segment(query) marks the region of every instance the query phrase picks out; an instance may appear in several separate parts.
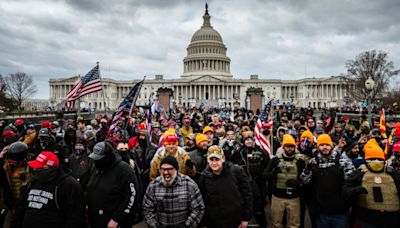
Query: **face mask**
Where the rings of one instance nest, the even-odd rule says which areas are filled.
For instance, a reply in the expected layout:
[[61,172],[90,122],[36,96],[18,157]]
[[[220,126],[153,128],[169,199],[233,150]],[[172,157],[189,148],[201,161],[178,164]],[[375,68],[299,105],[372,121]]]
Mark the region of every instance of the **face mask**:
[[268,136],[270,134],[270,130],[265,130],[261,133],[264,133],[262,134]]
[[394,155],[396,159],[396,160],[400,160],[400,153],[399,152],[395,152]]
[[123,150],[119,150],[117,151],[119,155],[120,155],[122,160],[126,162],[129,162],[130,157],[129,156],[129,151]]
[[228,144],[230,147],[234,145],[235,140],[227,140]]
[[50,137],[43,137],[41,138],[40,139],[40,144],[42,149],[49,149],[49,147],[51,147],[53,143]]
[[103,158],[99,160],[95,160],[94,163],[97,169],[102,170],[104,170],[108,168],[115,160],[115,154],[113,153],[109,153]]
[[34,170],[34,174],[36,179],[40,182],[49,182],[53,180],[53,179],[57,177],[58,173],[58,168],[54,167],[50,167],[46,169],[38,169]]
[[139,138],[139,140],[138,140],[140,145],[142,146],[142,147],[146,145],[147,143],[145,138]]
[[84,150],[85,149],[75,149],[74,152],[75,155],[79,155],[78,156],[83,154]]
[[367,161],[367,166],[371,171],[376,172],[381,172],[384,168],[384,161],[377,160],[373,160],[371,161]]

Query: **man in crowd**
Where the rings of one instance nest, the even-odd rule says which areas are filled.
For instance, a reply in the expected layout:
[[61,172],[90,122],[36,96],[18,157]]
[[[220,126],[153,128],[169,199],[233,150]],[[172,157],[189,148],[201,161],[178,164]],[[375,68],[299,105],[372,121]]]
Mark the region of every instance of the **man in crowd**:
[[254,202],[254,216],[257,222],[260,227],[267,227],[267,222],[265,216],[264,208],[266,203],[265,200],[267,194],[266,187],[266,182],[265,171],[269,162],[269,158],[267,154],[263,152],[261,148],[255,145],[253,131],[246,131],[242,133],[242,140],[243,144],[241,148],[232,155],[231,160],[234,163],[242,167],[247,173],[251,178],[251,185],[253,194]]
[[71,172],[59,165],[59,161],[57,157],[53,152],[47,151],[43,151],[37,156],[36,160],[28,162],[29,166],[34,169],[34,175],[27,188],[16,206],[11,225],[12,228],[35,228],[39,226],[44,228],[63,227],[73,227],[78,228],[85,227],[85,206],[83,192],[81,186],[71,175]]
[[[271,209],[272,227],[277,228],[281,227],[283,219],[287,221],[287,227],[300,227],[300,202],[301,186],[300,175],[305,167],[304,157],[296,151],[295,139],[287,133],[284,137],[282,145],[283,153],[279,154],[271,160],[266,171],[268,177],[273,179],[273,195],[271,203]],[[287,218],[284,218],[285,210]]]
[[179,166],[179,171],[180,173],[194,177],[196,173],[196,169],[189,156],[187,152],[182,148],[178,146],[178,136],[171,131],[167,131],[163,136],[163,146],[160,151],[156,153],[151,163],[150,174],[150,180],[154,180],[159,174],[159,169],[161,160],[166,156],[170,155],[175,157],[177,159]]
[[347,179],[344,191],[347,197],[355,203],[353,210],[361,228],[376,228],[380,227],[391,228],[400,227],[400,197],[399,193],[400,189],[400,171],[397,169],[385,169],[385,156],[383,151],[375,140],[371,140],[364,146],[366,165],[367,169],[363,170],[355,170]]
[[233,129],[228,129],[226,132],[226,138],[222,144],[221,148],[223,149],[225,157],[228,161],[230,160],[235,151],[239,150],[241,146],[239,142],[236,140],[235,139],[235,133]]
[[92,152],[88,157],[94,160],[95,169],[92,169],[87,187],[87,194],[88,214],[89,224],[93,227],[100,227],[115,228],[119,227],[124,228],[131,228],[134,219],[132,215],[133,213],[134,204],[137,200],[137,191],[138,185],[132,168],[125,162],[116,157],[112,142],[104,141],[96,144]]
[[179,173],[179,166],[175,157],[171,156],[165,156],[160,163],[160,171],[161,175],[151,182],[148,187],[143,202],[143,212],[146,224],[151,228],[166,227],[174,227],[178,228],[191,227],[197,227],[203,217],[205,208],[203,200],[197,185],[192,179],[185,175]]
[[311,185],[312,197],[311,201],[312,209],[317,214],[316,221],[318,227],[347,227],[347,215],[349,208],[344,197],[341,193],[344,182],[354,169],[353,165],[350,160],[340,159],[340,154],[333,150],[333,144],[329,134],[321,134],[317,140],[317,152],[316,157],[310,159],[306,167],[301,175],[301,180],[304,185]]
[[225,157],[221,148],[217,146],[211,146],[208,150],[207,157],[208,167],[203,171],[199,181],[199,186],[207,209],[205,215],[205,226],[212,228],[231,228],[233,227],[246,228],[252,216],[253,202],[252,192],[250,184],[250,179],[241,167],[225,161]]
[[15,204],[21,197],[21,192],[32,178],[32,171],[29,167],[27,163],[28,146],[21,142],[14,142],[8,147],[4,148],[0,156],[1,165],[0,176],[0,206],[1,210],[0,221],[0,226],[3,225],[3,227],[9,227],[10,220]]
[[196,150],[194,150],[188,153],[191,159],[191,160],[195,166],[197,171],[196,175],[194,178],[195,181],[198,182],[199,175],[198,174],[202,172],[205,168],[207,164],[206,156],[208,149],[208,140],[206,136],[204,134],[198,133],[196,136]]

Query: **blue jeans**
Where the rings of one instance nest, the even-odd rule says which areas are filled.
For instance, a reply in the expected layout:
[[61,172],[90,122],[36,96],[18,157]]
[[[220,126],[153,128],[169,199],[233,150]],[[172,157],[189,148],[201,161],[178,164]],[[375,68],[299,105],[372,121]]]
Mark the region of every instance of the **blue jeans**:
[[348,221],[347,214],[336,214],[332,215],[328,214],[319,214],[316,220],[317,226],[319,228],[347,228],[348,226]]

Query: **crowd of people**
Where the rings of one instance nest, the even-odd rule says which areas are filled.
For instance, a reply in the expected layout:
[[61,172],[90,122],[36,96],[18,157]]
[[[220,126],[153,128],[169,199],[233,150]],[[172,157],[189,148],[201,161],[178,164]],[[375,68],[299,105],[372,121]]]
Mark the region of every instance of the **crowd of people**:
[[150,227],[173,228],[189,227],[244,228],[249,226],[268,227],[305,227],[306,216],[314,228],[337,227],[385,228],[400,227],[400,123],[395,117],[386,117],[385,127],[376,117],[370,124],[365,116],[356,119],[330,111],[315,115],[312,109],[282,110],[275,112],[271,121],[265,122],[258,121],[257,113],[243,109],[233,112],[218,109],[202,110],[195,107],[189,110],[183,108],[171,113],[156,113],[150,117],[136,108],[130,118],[120,118],[116,124],[106,116],[100,116],[96,119],[88,120],[79,117],[75,120],[60,119],[38,123],[28,123],[23,119],[0,123],[0,163],[0,223],[4,227],[19,228],[42,227],[81,227],[102,228],[131,227],[143,221]]

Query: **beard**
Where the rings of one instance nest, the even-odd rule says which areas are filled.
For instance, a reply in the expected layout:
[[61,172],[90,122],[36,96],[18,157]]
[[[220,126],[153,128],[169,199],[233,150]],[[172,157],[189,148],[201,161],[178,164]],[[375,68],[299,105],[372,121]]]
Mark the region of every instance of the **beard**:
[[[176,173],[171,175],[172,174],[169,174],[165,175],[161,174],[161,180],[163,184],[165,187],[169,187],[172,186],[175,181],[177,176],[177,171]],[[170,177],[167,181],[165,177],[165,176],[169,176]]]

